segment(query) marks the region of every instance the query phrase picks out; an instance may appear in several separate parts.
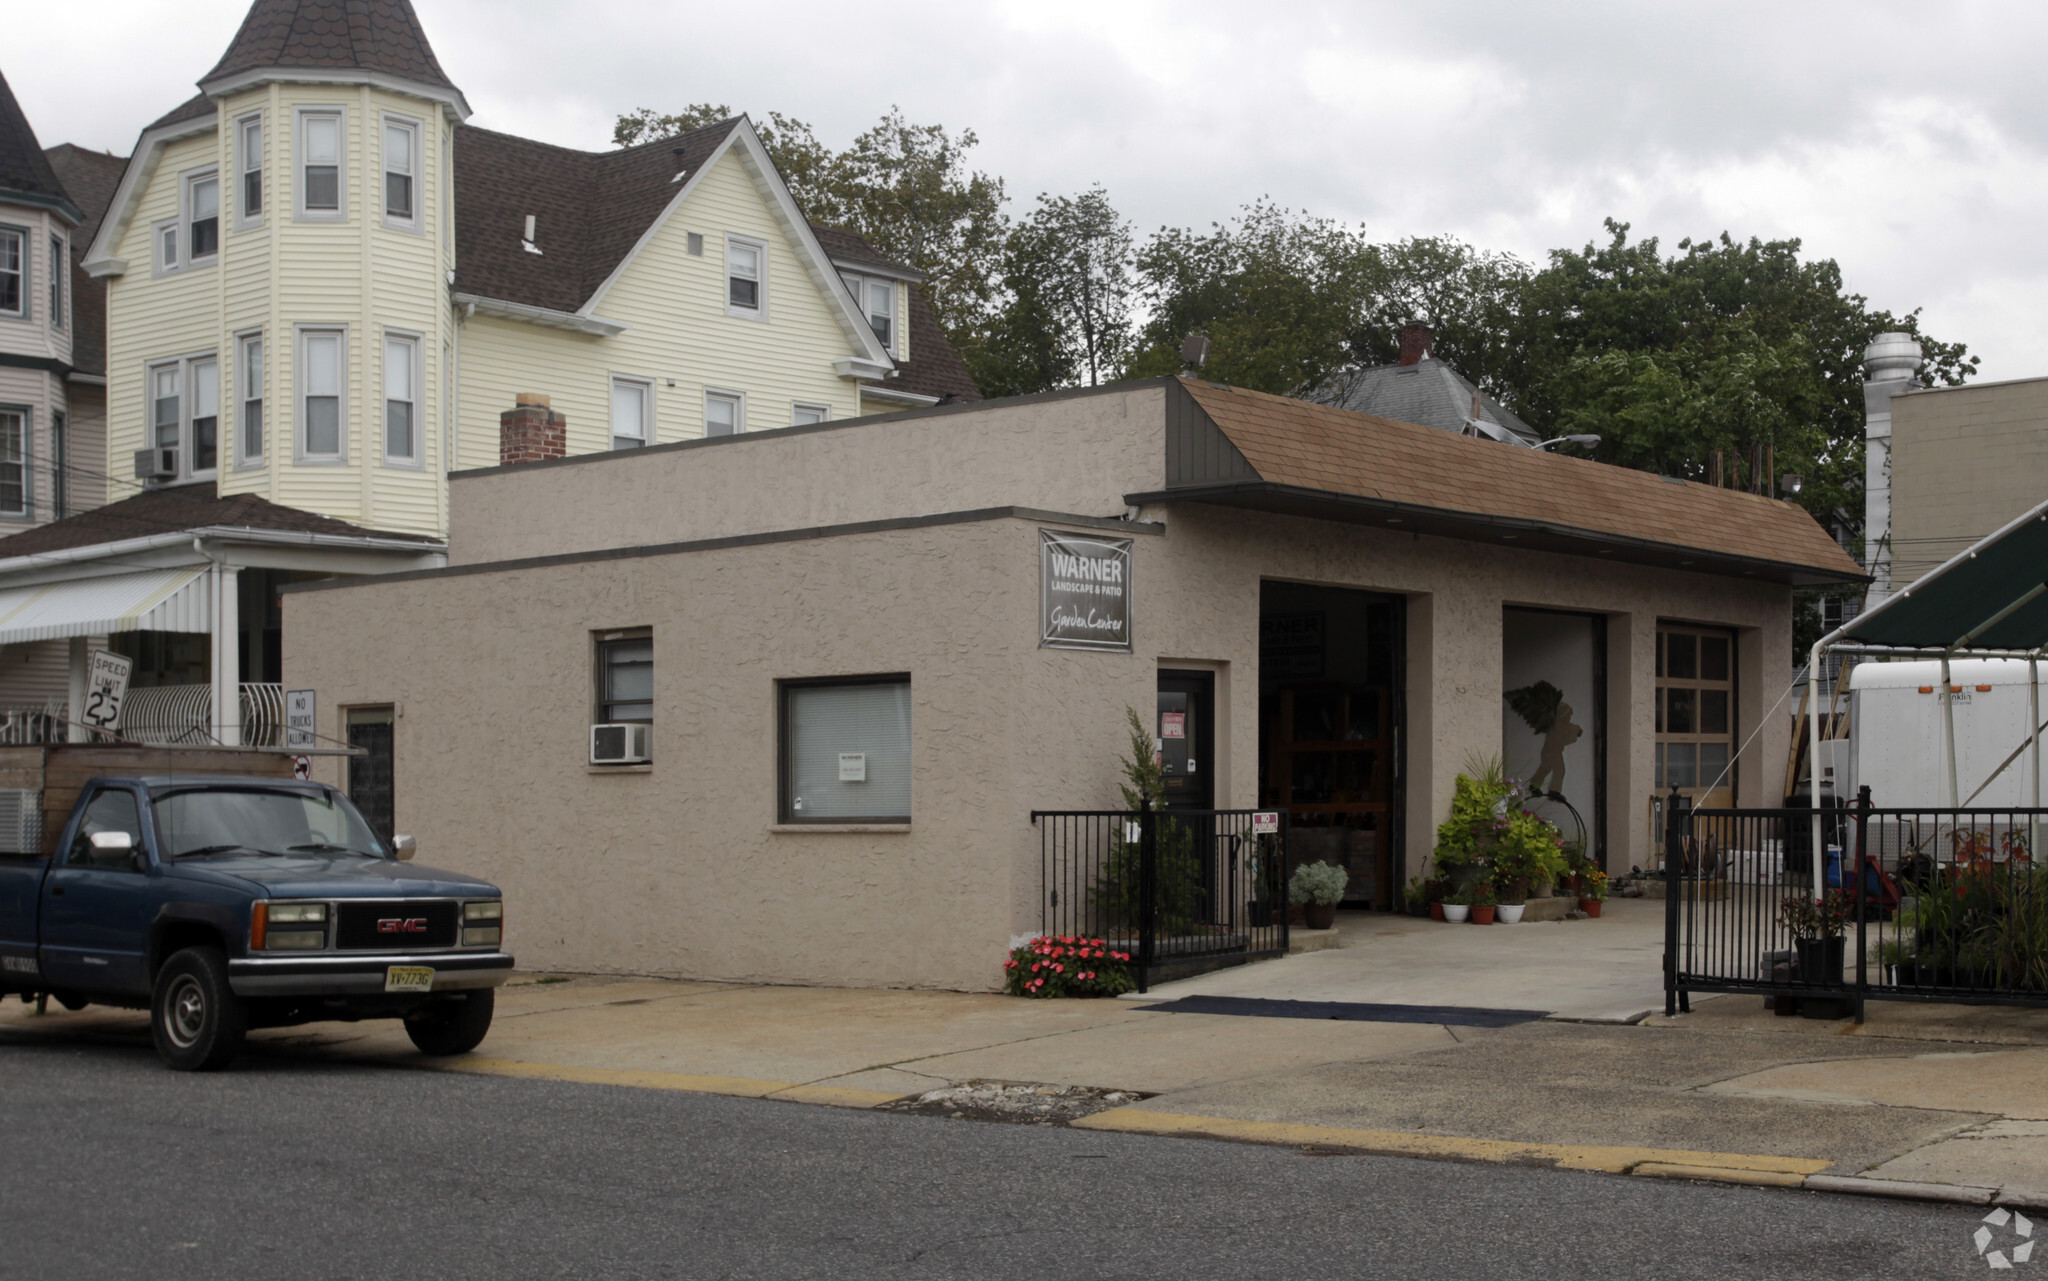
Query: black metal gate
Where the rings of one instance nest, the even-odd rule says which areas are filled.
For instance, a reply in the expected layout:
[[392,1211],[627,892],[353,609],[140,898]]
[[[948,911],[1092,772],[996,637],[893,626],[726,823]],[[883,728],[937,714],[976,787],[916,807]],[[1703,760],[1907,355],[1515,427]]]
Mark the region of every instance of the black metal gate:
[[1254,831],[1255,811],[1147,809],[1136,811],[1034,811],[1030,817],[1041,833],[1041,934],[1103,938],[1131,956],[1140,991],[1167,975],[1180,976],[1288,951],[1284,814],[1270,833]]
[[[1688,1009],[1691,992],[1738,992],[1842,1002],[1861,1021],[1867,999],[2048,1006],[2048,868],[2035,861],[2048,809],[1878,808],[1865,787],[1854,806],[1822,809],[1820,856],[1816,861],[1811,808],[1686,810],[1675,795],[1668,801],[1664,856],[1666,1013]],[[1813,892],[1816,863],[1821,875],[1821,895]]]

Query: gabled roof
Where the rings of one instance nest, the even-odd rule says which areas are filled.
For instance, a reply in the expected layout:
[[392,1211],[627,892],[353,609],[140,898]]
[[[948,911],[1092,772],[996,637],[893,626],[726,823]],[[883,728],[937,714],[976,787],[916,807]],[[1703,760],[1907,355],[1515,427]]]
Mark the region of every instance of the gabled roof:
[[1191,501],[1283,512],[1526,549],[1547,550],[1769,581],[1807,583],[1868,581],[1860,568],[1803,508],[1779,500],[1511,445],[1266,394],[1183,378],[1170,382],[1165,490],[1126,497],[1131,503]]
[[884,380],[862,380],[869,384],[952,402],[982,400],[979,388],[939,324],[917,280],[924,274],[884,256],[854,231],[812,223],[812,229],[821,245],[835,261],[878,270],[902,280],[907,293],[911,359],[897,361],[897,376]]
[[[1443,361],[1426,356],[1415,364],[1378,366],[1355,371],[1346,378],[1334,403],[1356,412],[1462,433],[1471,414],[1475,386]],[[1535,429],[1489,396],[1481,395],[1482,417],[1533,445],[1543,439]]]
[[4,77],[0,74],[0,201],[37,206],[51,210],[70,223],[77,224],[83,216],[52,169],[32,129]]
[[[575,312],[587,302],[677,196],[676,173],[698,171],[739,123],[736,117],[680,136],[612,152],[584,152],[466,125],[454,131],[457,254],[456,291],[562,312]],[[529,214],[537,219],[536,254],[523,248],[524,221]]]
[[217,115],[217,108],[213,100],[203,93],[195,95],[145,127],[144,133],[189,122],[212,118]]
[[0,540],[0,560],[204,528],[236,528],[420,542],[423,546],[438,546],[439,540],[409,534],[381,531],[275,503],[250,493],[220,497],[211,482],[155,489]]
[[65,143],[46,149],[45,156],[85,217],[72,236],[72,364],[76,372],[103,376],[105,369],[105,283],[89,276],[81,266],[126,168],[126,159]]
[[249,72],[269,69],[352,70],[383,73],[400,79],[455,90],[436,58],[409,0],[255,0],[227,51],[200,83],[204,85]]

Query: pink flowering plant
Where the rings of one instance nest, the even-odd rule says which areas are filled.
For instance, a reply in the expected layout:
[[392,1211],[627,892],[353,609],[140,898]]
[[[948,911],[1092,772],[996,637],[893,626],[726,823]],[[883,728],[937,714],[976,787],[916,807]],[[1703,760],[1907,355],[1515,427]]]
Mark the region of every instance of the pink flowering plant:
[[1134,990],[1136,983],[1129,970],[1130,954],[1112,949],[1106,939],[1049,935],[1035,937],[1024,945],[1014,949],[1005,964],[1005,992],[1024,997],[1107,997]]

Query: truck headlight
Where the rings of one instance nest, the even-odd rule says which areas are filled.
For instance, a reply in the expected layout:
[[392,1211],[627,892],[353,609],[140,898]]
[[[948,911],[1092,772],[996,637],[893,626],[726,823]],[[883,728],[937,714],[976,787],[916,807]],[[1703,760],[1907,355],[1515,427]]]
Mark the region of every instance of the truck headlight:
[[266,950],[317,950],[323,948],[325,943],[325,931],[320,929],[308,930],[273,930],[268,931]]
[[494,925],[485,927],[467,926],[462,931],[463,946],[470,947],[499,945],[503,933],[500,927]]
[[495,921],[502,919],[503,909],[501,900],[483,900],[464,903],[463,918],[466,922]]
[[327,905],[323,903],[273,903],[268,907],[268,920],[272,926],[295,923],[324,923],[327,918]]

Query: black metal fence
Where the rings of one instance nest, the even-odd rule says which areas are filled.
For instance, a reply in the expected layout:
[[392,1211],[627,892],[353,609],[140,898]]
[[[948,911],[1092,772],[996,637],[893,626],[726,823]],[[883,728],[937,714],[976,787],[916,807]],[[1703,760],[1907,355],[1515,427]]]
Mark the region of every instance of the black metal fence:
[[[2048,809],[1879,808],[1865,788],[1853,806],[1822,809],[1817,860],[1812,809],[1686,810],[1675,800],[1667,809],[1664,867],[1666,1012],[1688,1009],[1691,992],[1740,992],[1841,1003],[1861,1021],[1867,999],[2048,1006],[2048,867],[2035,860],[2048,821]],[[1817,865],[1822,893],[1813,893]]]
[[1167,971],[1198,971],[1288,951],[1284,826],[1271,834],[1254,832],[1254,811],[1147,809],[1136,811],[1032,812],[1041,834],[1041,933],[1105,938],[1115,950],[1130,952],[1141,992]]

